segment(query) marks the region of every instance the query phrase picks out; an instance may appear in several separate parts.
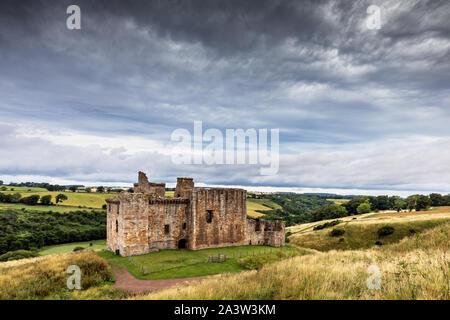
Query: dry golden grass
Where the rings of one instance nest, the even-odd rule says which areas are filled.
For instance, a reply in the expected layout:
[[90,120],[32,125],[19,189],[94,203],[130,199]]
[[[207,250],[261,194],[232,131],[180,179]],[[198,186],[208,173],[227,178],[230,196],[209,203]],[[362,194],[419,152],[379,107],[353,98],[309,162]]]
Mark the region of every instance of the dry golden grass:
[[0,300],[11,299],[35,299],[58,298],[68,298],[73,293],[66,288],[66,281],[70,275],[66,273],[68,266],[73,265],[79,266],[81,270],[81,287],[85,289],[103,284],[107,281],[112,280],[110,269],[106,261],[97,255],[94,251],[87,250],[72,253],[62,254],[0,263]]
[[385,217],[408,217],[421,216],[430,218],[430,215],[440,215],[444,214],[445,215],[450,214],[450,206],[445,206],[441,207],[438,207],[430,209],[432,210],[422,211],[413,211],[389,212],[379,214],[379,215],[376,216],[380,218]]
[[[428,229],[450,221],[450,207],[442,207],[435,210],[421,212],[405,213],[388,212],[382,213],[371,213],[340,218],[341,223],[334,227],[327,228],[320,230],[313,230],[314,227],[338,219],[327,220],[297,225],[287,228],[292,234],[289,238],[292,244],[302,247],[320,250],[321,251],[333,250],[364,249],[374,246],[377,241],[381,241],[382,244],[389,244],[394,243],[414,232],[422,232]],[[379,238],[376,231],[386,224],[395,228],[395,232],[391,235],[385,237]],[[339,237],[331,237],[329,234],[333,228],[337,228],[345,230],[345,234]]]
[[[450,256],[449,252],[450,236],[450,224],[446,223],[418,235],[407,238],[396,244],[362,251],[331,251],[324,253],[318,252],[314,254],[298,257],[265,266],[261,270],[230,274],[221,275],[195,283],[189,284],[158,292],[136,297],[136,299],[298,299],[450,299]],[[381,271],[381,290],[370,290],[366,284],[368,277],[367,269],[371,265],[377,265]]]

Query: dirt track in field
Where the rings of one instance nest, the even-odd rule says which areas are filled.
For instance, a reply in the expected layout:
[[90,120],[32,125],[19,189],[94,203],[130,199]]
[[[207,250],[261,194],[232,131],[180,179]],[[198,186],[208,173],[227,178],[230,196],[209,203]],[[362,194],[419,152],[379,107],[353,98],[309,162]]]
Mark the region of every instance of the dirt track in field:
[[176,285],[187,282],[198,281],[212,276],[207,276],[184,278],[167,279],[155,280],[143,280],[135,278],[129,271],[124,268],[112,270],[115,278],[115,283],[112,287],[123,289],[123,290],[133,294],[140,294],[148,292],[152,292],[172,287]]

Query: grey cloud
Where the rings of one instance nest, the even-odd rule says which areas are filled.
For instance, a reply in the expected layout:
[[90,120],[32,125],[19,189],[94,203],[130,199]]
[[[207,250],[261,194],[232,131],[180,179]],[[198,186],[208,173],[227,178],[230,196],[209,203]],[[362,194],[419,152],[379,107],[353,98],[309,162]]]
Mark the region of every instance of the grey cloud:
[[[166,142],[175,128],[192,129],[193,120],[203,120],[205,128],[279,128],[282,156],[301,155],[306,144],[322,145],[321,149],[341,146],[358,148],[363,142],[392,148],[384,142],[390,139],[406,139],[413,135],[445,138],[449,136],[450,29],[449,4],[445,1],[101,1],[77,1],[82,9],[82,31],[70,31],[65,28],[65,9],[72,1],[3,1],[0,5],[0,112],[1,120],[45,126],[56,134],[67,129],[103,136],[119,136],[140,135],[152,140]],[[258,171],[241,167],[199,168],[167,168],[168,172],[188,171],[211,183],[261,183],[275,185],[307,184],[324,186],[326,182],[338,187],[355,185],[373,187],[394,183],[374,165],[369,169],[384,179],[358,181],[357,177],[348,178],[326,170],[330,177],[317,174],[320,179],[304,178],[296,181],[297,173],[288,170],[284,179],[254,181],[241,172],[253,173]],[[81,178],[98,178],[102,169],[92,164],[108,162],[108,176],[120,171],[124,163],[130,168],[151,162],[165,168],[168,161],[161,155],[140,155],[122,160],[108,154],[97,159],[86,155],[92,161],[71,163],[74,169],[34,167],[10,163],[1,170]],[[363,29],[367,7],[373,2],[383,7],[383,28],[377,32]],[[37,141],[48,149],[62,148],[57,154],[72,154],[69,147],[53,146]],[[26,157],[33,148],[28,141],[19,153]],[[125,181],[129,174],[121,173],[117,181]],[[80,154],[95,153],[81,149]],[[9,152],[9,145],[1,148]],[[352,157],[363,157],[356,152]]]

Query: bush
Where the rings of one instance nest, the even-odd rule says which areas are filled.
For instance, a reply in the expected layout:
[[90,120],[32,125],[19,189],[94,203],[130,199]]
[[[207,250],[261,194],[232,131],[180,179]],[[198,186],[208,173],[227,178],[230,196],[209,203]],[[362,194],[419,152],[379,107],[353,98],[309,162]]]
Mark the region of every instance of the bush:
[[22,203],[29,205],[36,205],[38,202],[40,198],[40,196],[38,195],[30,195],[32,196],[22,198],[20,201]]
[[384,244],[380,241],[376,241],[375,244],[376,245],[380,246]]
[[2,262],[16,260],[22,259],[36,257],[40,255],[35,252],[34,252],[26,250],[18,250],[14,251],[11,251],[6,253],[2,255],[0,255],[0,262]]
[[377,232],[379,237],[381,237],[389,235],[394,233],[395,229],[391,226],[384,226],[377,230]]
[[40,201],[42,205],[50,205],[51,203],[52,196],[50,195],[46,195],[42,197]]
[[75,247],[73,250],[74,252],[84,250],[84,247]]
[[293,232],[287,231],[285,235],[285,243],[289,243],[290,241],[289,236],[293,234],[291,233]]
[[368,213],[372,210],[371,209],[370,203],[366,202],[362,203],[357,207],[357,213],[360,214]]
[[341,229],[336,229],[338,228],[334,229],[330,232],[330,236],[335,237],[340,236],[344,234],[345,234],[345,230]]
[[15,263],[14,267],[2,266],[0,274],[0,296],[2,300],[19,299],[23,299],[70,298],[70,294],[77,294],[67,288],[66,283],[69,276],[66,271],[68,266],[73,265],[77,265],[81,270],[81,287],[84,291],[92,287],[103,285],[107,281],[111,281],[112,277],[108,263],[94,252],[90,250],[51,256],[46,256],[36,260],[33,264],[20,264],[16,262],[8,262],[5,264],[10,264]]

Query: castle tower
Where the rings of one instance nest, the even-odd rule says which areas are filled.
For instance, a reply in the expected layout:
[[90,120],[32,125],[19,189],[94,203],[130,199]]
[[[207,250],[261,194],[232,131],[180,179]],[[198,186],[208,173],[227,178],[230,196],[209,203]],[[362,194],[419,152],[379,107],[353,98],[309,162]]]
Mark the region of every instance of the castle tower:
[[140,171],[138,174],[138,183],[134,183],[134,193],[140,193],[157,196],[164,197],[165,193],[165,183],[157,183],[149,182],[147,177],[145,173]]
[[187,191],[191,191],[194,189],[194,185],[193,178],[177,178],[177,182],[176,189],[174,195],[174,197],[186,197],[186,193]]

